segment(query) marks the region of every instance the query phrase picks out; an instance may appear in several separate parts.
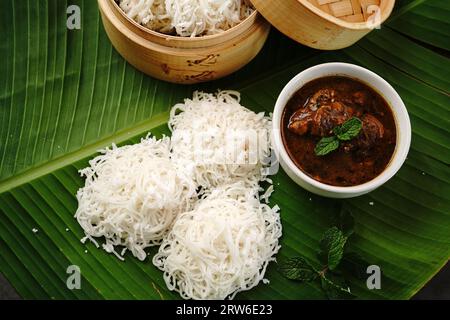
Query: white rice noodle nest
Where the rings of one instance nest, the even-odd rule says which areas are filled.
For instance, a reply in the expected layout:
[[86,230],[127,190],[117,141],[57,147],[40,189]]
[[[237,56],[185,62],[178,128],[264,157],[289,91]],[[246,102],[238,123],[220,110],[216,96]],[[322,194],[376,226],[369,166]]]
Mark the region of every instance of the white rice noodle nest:
[[172,108],[169,121],[169,127],[172,132],[171,145],[173,161],[179,169],[189,175],[200,186],[207,189],[239,179],[244,181],[249,185],[255,185],[266,178],[266,169],[270,165],[271,144],[270,140],[271,120],[262,112],[256,113],[240,105],[240,94],[235,91],[220,91],[216,94],[194,92],[192,99],[185,99],[184,103],[177,104]]
[[164,279],[169,289],[177,291],[185,299],[233,299],[238,292],[248,290],[254,287],[261,281],[268,283],[264,276],[268,263],[275,260],[275,256],[280,247],[278,240],[281,236],[282,230],[277,206],[271,209],[268,205],[260,203],[257,197],[258,190],[247,185],[242,181],[216,188],[205,195],[204,199],[198,202],[194,210],[181,214],[176,221],[171,231],[162,243],[157,254],[153,258],[153,264],[164,272]]
[[[86,177],[85,186],[77,192],[78,206],[75,216],[85,233],[87,238],[95,241],[92,237],[105,237],[106,241],[103,247],[106,251],[114,253],[121,259],[124,252],[128,249],[140,260],[144,260],[146,256],[144,249],[150,246],[159,244],[164,236],[168,233],[177,215],[190,209],[196,196],[196,187],[193,182],[176,171],[170,160],[170,139],[166,137],[159,140],[147,137],[137,144],[120,147],[113,145],[111,149],[102,150],[100,155],[88,162],[90,166],[80,171],[81,175]],[[125,248],[120,255],[114,250],[117,245]]]
[[130,18],[152,30],[165,33],[175,33],[180,36],[189,37],[193,37],[201,35],[211,35],[223,32],[237,25],[250,15],[254,10],[249,1],[245,0],[120,0],[119,4],[121,8]]

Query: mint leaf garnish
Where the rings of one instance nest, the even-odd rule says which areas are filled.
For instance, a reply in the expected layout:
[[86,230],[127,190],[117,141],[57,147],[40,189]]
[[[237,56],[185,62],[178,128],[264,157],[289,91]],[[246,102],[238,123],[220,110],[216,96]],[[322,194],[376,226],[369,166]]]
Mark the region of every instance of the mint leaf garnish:
[[362,127],[362,121],[356,117],[352,117],[352,118],[343,123],[342,125],[338,126],[333,129],[333,133],[336,135],[339,140],[346,141],[350,140],[356,137],[359,133]]
[[327,265],[329,270],[334,270],[339,264],[343,256],[344,248],[347,238],[343,234],[341,230],[336,227],[332,227],[326,231],[320,243],[320,249],[319,258]]
[[301,257],[296,257],[288,260],[279,266],[279,270],[285,277],[292,280],[305,281],[313,281],[318,277],[318,273],[311,265],[307,260]]
[[334,136],[330,136],[332,137],[325,137],[320,140],[317,144],[314,150],[315,154],[318,156],[323,156],[335,150],[339,147],[339,140]]
[[339,147],[341,141],[347,141],[357,137],[362,128],[362,122],[358,117],[353,117],[341,125],[337,126],[333,129],[333,136],[327,137],[322,138],[317,144],[314,151],[317,156],[322,156],[326,155],[335,150]]
[[369,264],[365,261],[356,253],[347,251],[344,253],[345,246],[348,238],[346,234],[350,235],[353,229],[353,218],[347,210],[343,210],[340,215],[336,217],[336,225],[325,232],[320,243],[320,250],[318,253],[319,260],[322,265],[318,267],[315,261],[311,261],[304,257],[298,257],[292,258],[281,264],[278,270],[283,276],[289,279],[301,281],[307,281],[320,280],[322,288],[329,299],[351,299],[356,297],[351,292],[346,279],[355,277],[361,280],[366,279],[366,268]]

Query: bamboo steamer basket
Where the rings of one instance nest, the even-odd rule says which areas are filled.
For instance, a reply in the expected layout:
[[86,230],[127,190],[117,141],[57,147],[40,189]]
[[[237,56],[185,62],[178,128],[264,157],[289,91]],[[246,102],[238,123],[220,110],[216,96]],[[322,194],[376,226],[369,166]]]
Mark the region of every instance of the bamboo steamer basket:
[[234,72],[244,66],[254,58],[262,48],[269,34],[270,26],[258,12],[254,11],[251,15],[238,25],[220,34],[192,38],[167,35],[150,30],[127,17],[114,0],[98,0],[99,7],[104,27],[108,36],[116,50],[132,65],[139,70],[153,77],[169,82],[187,84],[203,82],[221,78]]
[[[374,24],[370,25],[364,22],[349,22],[334,16],[320,9],[311,2],[318,0],[251,0],[256,9],[275,27],[287,36],[300,43],[313,48],[324,50],[332,50],[341,49],[352,45],[363,37],[376,27]],[[396,0],[381,0],[379,5],[380,11],[380,19],[377,20],[378,26],[386,20],[392,12]]]

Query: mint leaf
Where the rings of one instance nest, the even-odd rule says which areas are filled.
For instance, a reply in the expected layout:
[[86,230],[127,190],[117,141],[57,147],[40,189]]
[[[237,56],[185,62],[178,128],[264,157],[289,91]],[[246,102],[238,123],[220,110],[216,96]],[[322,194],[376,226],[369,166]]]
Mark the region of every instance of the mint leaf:
[[333,129],[333,133],[336,135],[339,140],[347,141],[352,139],[356,137],[359,133],[362,127],[362,121],[356,117],[352,117],[352,118],[348,120],[341,125],[336,127]]
[[331,274],[327,274],[321,278],[321,282],[322,288],[326,294],[328,298],[332,300],[343,299],[351,299],[355,297],[350,291],[350,289],[347,285],[344,278],[336,275]]
[[296,257],[288,260],[279,266],[279,271],[287,278],[293,280],[304,281],[308,282],[314,280],[318,277],[318,273],[310,264],[307,260],[301,257]]
[[329,270],[334,270],[339,264],[343,256],[344,248],[347,238],[343,234],[341,230],[336,227],[332,227],[325,232],[322,239],[320,243],[320,248],[319,257],[323,263],[327,265]]
[[315,154],[318,156],[322,156],[326,155],[335,150],[339,147],[339,140],[334,136],[330,136],[332,137],[325,137],[320,140],[317,144],[314,150]]

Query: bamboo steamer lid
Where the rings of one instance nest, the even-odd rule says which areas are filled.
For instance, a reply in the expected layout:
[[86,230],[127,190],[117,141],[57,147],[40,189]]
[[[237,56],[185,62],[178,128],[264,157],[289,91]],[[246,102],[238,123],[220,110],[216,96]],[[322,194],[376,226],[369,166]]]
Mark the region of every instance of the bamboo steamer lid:
[[256,9],[276,28],[287,36],[300,43],[313,48],[324,50],[332,50],[341,49],[352,45],[374,29],[379,27],[390,16],[396,0],[250,0]]

